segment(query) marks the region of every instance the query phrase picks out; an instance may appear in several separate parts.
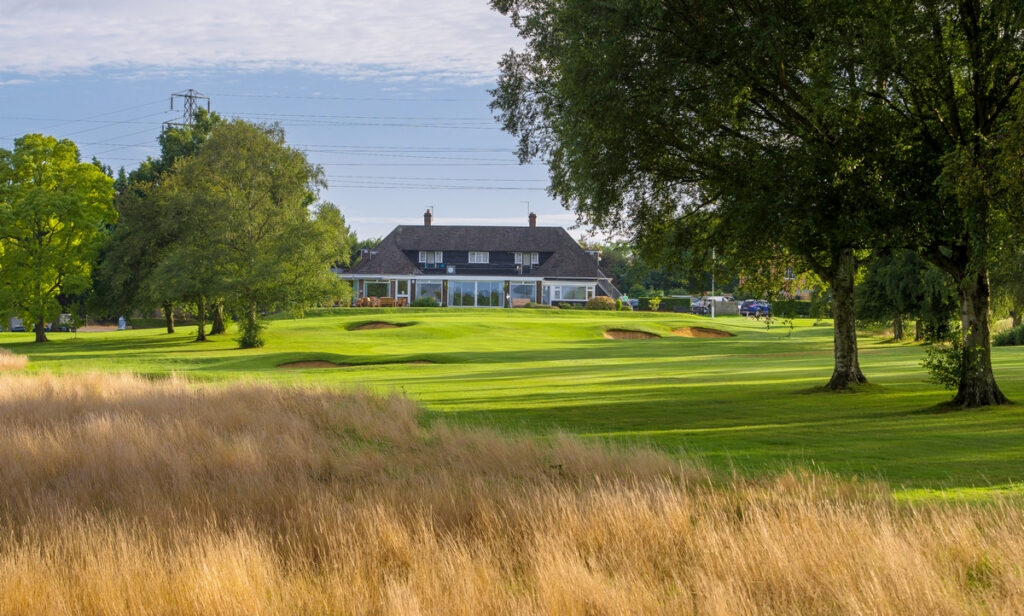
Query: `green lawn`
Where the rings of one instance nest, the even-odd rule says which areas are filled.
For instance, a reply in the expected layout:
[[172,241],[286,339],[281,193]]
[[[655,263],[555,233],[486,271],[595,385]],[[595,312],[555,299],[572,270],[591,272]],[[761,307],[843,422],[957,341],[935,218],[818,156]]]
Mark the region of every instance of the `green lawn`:
[[[831,373],[831,328],[800,320],[793,329],[735,317],[710,319],[688,315],[518,310],[348,310],[273,321],[265,349],[239,351],[230,337],[202,344],[191,343],[194,326],[170,336],[157,329],[91,334],[54,334],[49,345],[33,345],[28,334],[0,334],[0,345],[30,356],[30,369],[67,372],[126,370],[161,376],[174,372],[198,379],[258,378],[398,390],[421,401],[428,410],[462,421],[545,432],[555,429],[596,437],[642,441],[701,458],[713,466],[754,473],[797,465],[821,468],[849,476],[881,477],[911,495],[939,488],[966,495],[985,490],[1013,490],[1013,484],[1024,479],[1024,406],[950,412],[938,407],[950,395],[928,381],[920,365],[921,346],[888,344],[878,337],[862,337],[862,367],[872,383],[855,393],[833,394],[818,390]],[[1011,399],[1024,401],[1024,348],[995,348],[996,376]],[[709,325],[737,334],[729,339],[699,339],[671,336],[670,329],[688,325]],[[667,336],[650,340],[607,340],[602,333],[609,327],[643,330]],[[381,364],[284,371],[279,364],[304,360]],[[373,319],[413,324],[404,328],[350,331],[348,327]],[[437,361],[432,365],[382,362]]]

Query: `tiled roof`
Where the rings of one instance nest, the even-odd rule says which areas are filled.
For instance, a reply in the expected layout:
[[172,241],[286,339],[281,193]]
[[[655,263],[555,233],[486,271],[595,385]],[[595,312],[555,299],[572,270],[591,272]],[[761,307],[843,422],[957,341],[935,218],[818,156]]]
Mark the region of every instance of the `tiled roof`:
[[562,227],[474,226],[451,226],[439,225],[423,226],[403,225],[395,228],[375,250],[375,254],[363,259],[352,269],[352,273],[363,275],[414,275],[423,273],[418,266],[407,258],[403,251],[470,251],[551,253],[550,257],[529,274],[549,278],[563,278],[604,279],[608,277],[600,268],[594,256],[587,253]]

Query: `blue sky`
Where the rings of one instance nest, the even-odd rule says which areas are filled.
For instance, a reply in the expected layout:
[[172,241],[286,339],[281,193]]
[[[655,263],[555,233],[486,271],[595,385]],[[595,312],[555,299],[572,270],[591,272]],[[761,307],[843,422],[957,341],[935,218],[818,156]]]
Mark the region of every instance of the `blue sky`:
[[546,195],[546,170],[542,165],[519,166],[513,154],[514,140],[499,129],[487,107],[500,55],[517,43],[505,18],[477,0],[380,0],[375,2],[311,0],[296,4],[255,0],[227,0],[213,4],[186,0],[164,5],[122,0],[37,0],[16,2],[0,0],[0,147],[12,147],[12,138],[34,131],[75,140],[87,160],[94,155],[113,167],[134,168],[142,158],[157,153],[156,139],[162,122],[181,115],[168,107],[171,93],[193,88],[210,96],[214,111],[254,121],[279,121],[285,128],[288,141],[324,167],[330,188],[321,197],[338,204],[360,237],[381,236],[400,223],[421,224],[424,209],[434,207],[435,224],[526,224],[528,207],[538,214],[541,224],[571,226],[575,218]]

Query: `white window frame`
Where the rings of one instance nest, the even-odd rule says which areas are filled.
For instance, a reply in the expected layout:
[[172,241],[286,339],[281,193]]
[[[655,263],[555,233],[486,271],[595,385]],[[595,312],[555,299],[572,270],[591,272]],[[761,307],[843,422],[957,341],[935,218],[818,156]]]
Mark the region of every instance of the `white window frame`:
[[443,264],[443,251],[421,251],[419,253],[419,258],[418,262],[422,264],[436,265],[437,264]]
[[535,252],[531,252],[530,255],[530,264],[533,265],[538,265],[539,263],[539,253]]
[[523,264],[523,253],[521,252],[515,252],[514,255],[514,264],[520,265]]
[[468,256],[468,262],[471,264],[489,264],[489,252],[483,251],[469,251]]

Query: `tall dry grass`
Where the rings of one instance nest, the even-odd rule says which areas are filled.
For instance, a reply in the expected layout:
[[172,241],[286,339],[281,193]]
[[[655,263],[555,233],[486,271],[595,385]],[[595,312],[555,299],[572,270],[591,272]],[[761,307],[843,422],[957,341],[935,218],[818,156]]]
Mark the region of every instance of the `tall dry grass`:
[[5,371],[19,370],[23,369],[27,366],[28,360],[27,356],[16,354],[4,348],[0,348],[0,372]]
[[986,507],[897,506],[881,486],[851,484],[813,475],[789,475],[757,482],[717,480],[658,453],[607,449],[562,437],[543,440],[447,427],[421,428],[416,407],[406,399],[250,384],[214,387],[125,376],[0,376],[0,614],[910,614],[1021,613],[1024,609],[1024,512],[1005,502]]

